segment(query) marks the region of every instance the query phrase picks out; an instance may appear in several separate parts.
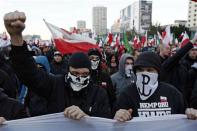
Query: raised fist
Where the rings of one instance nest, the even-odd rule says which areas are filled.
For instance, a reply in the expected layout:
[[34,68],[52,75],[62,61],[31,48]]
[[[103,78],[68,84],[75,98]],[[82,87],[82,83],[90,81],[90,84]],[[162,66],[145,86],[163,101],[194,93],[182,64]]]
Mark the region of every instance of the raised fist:
[[4,19],[4,23],[8,33],[11,35],[9,36],[21,35],[23,30],[24,30],[25,26],[24,21],[25,23],[26,18],[25,14],[22,12],[14,11],[16,12],[12,12],[5,14]]
[[12,12],[5,14],[4,19],[4,24],[11,38],[11,43],[16,46],[21,46],[23,43],[22,32],[25,28],[25,23],[24,25],[26,18],[26,17],[24,13],[22,12],[14,11],[16,12]]

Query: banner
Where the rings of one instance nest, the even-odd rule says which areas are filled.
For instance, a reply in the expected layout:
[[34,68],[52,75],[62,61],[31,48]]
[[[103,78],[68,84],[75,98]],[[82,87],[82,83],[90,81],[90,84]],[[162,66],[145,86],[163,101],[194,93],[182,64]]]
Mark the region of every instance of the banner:
[[36,117],[10,121],[5,122],[5,124],[1,126],[0,127],[0,131],[137,131],[190,131],[196,131],[197,129],[197,120],[188,120],[185,115],[173,115],[162,117],[152,117],[144,118],[138,117],[134,118],[130,121],[126,122],[118,122],[114,120],[102,118],[92,117],[86,117],[81,120],[74,120],[68,119],[64,117],[63,113],[55,113],[57,114],[53,114]]

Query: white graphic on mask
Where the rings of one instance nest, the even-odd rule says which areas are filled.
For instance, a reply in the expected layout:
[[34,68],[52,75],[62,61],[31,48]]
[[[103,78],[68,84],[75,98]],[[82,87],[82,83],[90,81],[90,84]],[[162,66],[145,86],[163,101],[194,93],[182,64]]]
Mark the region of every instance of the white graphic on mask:
[[74,90],[72,91],[79,91],[84,88],[88,86],[89,82],[90,76],[84,77],[79,76],[78,78],[77,76],[70,74],[72,73],[68,73],[67,79],[69,80],[71,88]]
[[95,61],[91,60],[91,66],[92,70],[96,70],[98,67],[100,60]]
[[133,72],[132,69],[133,69],[132,65],[128,65],[127,67],[126,65],[125,72],[125,73],[127,77],[131,77]]
[[143,72],[138,72],[137,74],[136,72],[137,79],[136,84],[138,92],[140,96],[141,100],[145,100],[147,99],[154,93],[158,86],[158,75],[157,73]]
[[143,103],[140,103],[140,108],[138,109],[138,113],[139,117],[144,117],[159,116],[163,116],[170,115],[171,113],[171,108],[169,106],[168,101],[164,102],[160,101],[162,102]]

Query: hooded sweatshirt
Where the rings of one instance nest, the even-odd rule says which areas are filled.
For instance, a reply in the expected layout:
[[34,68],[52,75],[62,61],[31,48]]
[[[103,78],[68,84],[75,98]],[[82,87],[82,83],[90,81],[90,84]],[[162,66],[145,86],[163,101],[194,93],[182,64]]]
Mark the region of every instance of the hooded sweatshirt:
[[112,81],[113,85],[116,89],[116,97],[119,97],[120,94],[124,89],[125,88],[133,83],[135,83],[136,79],[136,77],[134,73],[131,74],[131,77],[126,77],[125,70],[125,65],[127,58],[129,58],[133,59],[133,57],[129,54],[123,54],[120,59],[119,64],[119,68],[118,72],[117,72],[111,76]]
[[50,73],[50,66],[48,60],[46,56],[39,56],[35,57],[35,59],[36,63],[41,65],[46,69],[44,70],[48,73]]

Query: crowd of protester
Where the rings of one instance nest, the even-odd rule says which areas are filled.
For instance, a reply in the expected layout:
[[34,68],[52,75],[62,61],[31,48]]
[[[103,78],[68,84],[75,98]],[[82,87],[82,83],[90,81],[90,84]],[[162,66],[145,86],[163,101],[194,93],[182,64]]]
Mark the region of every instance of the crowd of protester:
[[4,18],[4,22],[11,39],[11,46],[2,47],[0,54],[0,124],[7,120],[11,120],[60,112],[64,112],[65,117],[76,119],[80,119],[85,116],[94,116],[115,119],[119,121],[125,121],[130,120],[134,117],[139,117],[162,116],[173,114],[187,114],[188,118],[197,119],[197,47],[195,44],[197,36],[194,37],[193,41],[189,42],[183,47],[175,50],[169,45],[161,45],[154,47],[155,51],[144,51],[144,49],[136,49],[131,53],[127,53],[126,49],[122,52],[115,51],[110,45],[106,44],[98,49],[91,49],[86,53],[79,52],[71,54],[63,54],[55,49],[54,44],[30,44],[22,39],[22,32],[25,27],[24,23],[26,18],[24,14],[16,11],[6,14]]

